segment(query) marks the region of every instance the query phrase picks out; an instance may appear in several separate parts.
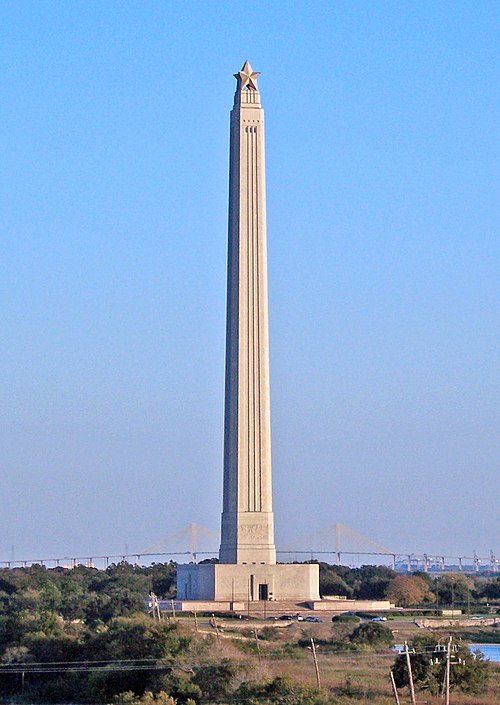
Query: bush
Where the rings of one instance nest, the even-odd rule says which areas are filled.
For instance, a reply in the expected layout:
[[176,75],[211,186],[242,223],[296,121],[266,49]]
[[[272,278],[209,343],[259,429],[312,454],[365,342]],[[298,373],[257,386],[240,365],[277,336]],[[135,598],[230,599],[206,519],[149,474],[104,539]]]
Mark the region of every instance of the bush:
[[145,692],[143,696],[136,696],[132,691],[128,691],[121,693],[112,700],[115,705],[176,705],[176,700],[166,693],[161,691],[155,695],[150,691]]
[[251,683],[245,682],[241,684],[234,694],[234,701],[246,705],[329,705],[330,701],[325,691],[300,684],[288,678],[277,677],[270,681],[262,683]]
[[344,684],[335,688],[336,695],[341,696],[358,699],[363,696],[363,691],[359,684],[353,680],[352,676],[348,675],[345,679]]
[[353,632],[350,637],[350,641],[357,646],[367,646],[375,648],[388,647],[392,646],[393,642],[393,637],[390,629],[378,623],[367,623],[363,624],[360,624]]
[[[259,632],[259,638],[263,640],[272,641],[282,641],[286,639],[287,635],[287,630],[277,627],[271,626],[267,626],[262,628]],[[251,635],[253,636],[253,631]]]
[[210,701],[209,702],[222,700],[229,695],[232,689],[233,681],[235,677],[241,669],[241,666],[236,662],[226,658],[221,660],[220,663],[203,666],[196,669],[195,674],[192,678],[192,682],[200,689],[203,699]]
[[357,615],[345,613],[343,614],[336,615],[332,617],[332,623],[358,623],[362,620]]
[[[446,652],[441,645],[433,637],[424,636],[415,638],[412,645],[416,652],[410,656],[415,687],[419,689],[427,689],[433,694],[437,694],[443,682],[446,665]],[[452,689],[458,690],[468,693],[482,693],[486,688],[489,672],[488,664],[480,654],[472,655],[467,646],[461,644],[453,646],[452,659],[453,666],[450,671],[450,684]],[[406,657],[403,653],[397,657],[394,663],[393,672],[396,685],[399,689],[409,685],[409,679],[406,662]],[[439,646],[440,650],[435,649]]]
[[193,683],[189,678],[184,675],[178,675],[168,674],[161,679],[161,690],[169,693],[177,702],[179,704],[195,703],[201,700],[202,696],[202,692],[199,686]]
[[[343,638],[336,638],[334,637],[330,639],[315,638],[315,643],[317,647],[320,647],[322,653],[329,653],[342,652],[356,649],[355,645],[349,641],[346,642]],[[302,638],[297,641],[297,646],[309,649],[311,645],[309,638]]]

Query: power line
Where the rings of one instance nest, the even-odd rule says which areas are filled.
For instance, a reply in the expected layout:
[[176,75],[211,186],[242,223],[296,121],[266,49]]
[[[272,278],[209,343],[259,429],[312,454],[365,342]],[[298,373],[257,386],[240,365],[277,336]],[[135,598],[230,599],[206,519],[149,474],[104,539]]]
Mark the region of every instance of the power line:
[[[149,664],[165,668],[172,667],[179,664],[189,664],[194,667],[200,667],[209,666],[219,662],[217,659],[195,662],[189,657],[176,656],[167,662],[162,664],[157,663],[168,659],[151,657],[131,659],[96,660],[29,662],[8,664],[0,663],[0,672],[18,672],[14,669],[26,671],[46,668],[65,667],[61,670],[72,670],[77,667],[106,668],[110,666],[117,666],[145,668],[149,668]],[[322,643],[321,639],[316,639],[316,647],[320,656],[350,656],[357,659],[368,659],[373,658],[373,653],[358,652],[352,649],[322,651],[327,644]],[[428,655],[436,653],[446,654],[446,645],[439,649],[439,644],[427,647],[422,650],[409,649],[410,656],[419,655]],[[375,654],[380,657],[393,658],[404,655],[404,651],[389,650]],[[282,658],[283,654],[267,654],[266,658]],[[251,637],[247,637],[250,642]]]

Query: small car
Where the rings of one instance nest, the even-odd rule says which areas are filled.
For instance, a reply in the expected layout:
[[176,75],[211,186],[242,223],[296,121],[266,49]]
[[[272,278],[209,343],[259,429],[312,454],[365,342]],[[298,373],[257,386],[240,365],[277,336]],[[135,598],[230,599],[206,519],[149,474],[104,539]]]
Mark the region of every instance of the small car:
[[312,616],[308,616],[303,619],[304,622],[308,622],[321,623],[322,621],[320,618]]
[[387,617],[383,616],[378,616],[373,618],[369,621],[374,622],[383,622],[387,621]]

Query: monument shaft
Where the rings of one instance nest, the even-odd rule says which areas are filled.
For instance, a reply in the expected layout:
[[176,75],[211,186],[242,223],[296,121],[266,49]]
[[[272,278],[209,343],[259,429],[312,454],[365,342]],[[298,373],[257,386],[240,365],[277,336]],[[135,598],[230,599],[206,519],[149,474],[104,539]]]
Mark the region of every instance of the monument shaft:
[[[264,118],[257,86],[257,75],[247,62],[236,76],[238,83],[231,115],[230,138],[229,221],[224,444],[224,475],[222,529],[219,563],[187,564],[177,566],[177,598],[184,601],[195,600],[199,609],[229,608],[241,610],[245,603],[269,600],[319,600],[319,565],[276,564],[272,502],[268,319],[264,142]],[[183,601],[181,609],[189,609],[191,603]]]
[[219,558],[221,563],[239,564],[243,563],[276,564],[272,506],[270,406],[267,271],[264,134],[264,115],[256,80],[257,75],[247,63],[236,76],[238,82],[230,125],[230,151],[228,265],[224,450],[224,483],[221,544]]

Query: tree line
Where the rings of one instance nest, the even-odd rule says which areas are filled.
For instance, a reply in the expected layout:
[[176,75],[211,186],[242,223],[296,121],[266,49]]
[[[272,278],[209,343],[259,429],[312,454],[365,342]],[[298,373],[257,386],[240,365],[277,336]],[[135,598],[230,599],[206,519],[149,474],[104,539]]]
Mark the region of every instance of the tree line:
[[[0,695],[31,703],[108,703],[118,698],[116,702],[150,704],[155,703],[191,705],[231,696],[242,702],[269,701],[277,694],[293,704],[289,691],[302,693],[300,703],[329,701],[320,694],[298,689],[279,679],[252,684],[252,673],[244,675],[242,662],[221,658],[213,660],[214,634],[202,636],[181,621],[155,621],[147,613],[147,594],[153,590],[160,598],[175,597],[176,565],[171,563],[142,567],[124,563],[101,570],[80,566],[70,569],[39,566],[0,570]],[[385,567],[366,566],[356,569],[319,564],[322,594],[341,594],[362,599],[424,600],[435,600],[435,580],[425,575],[400,576]],[[320,644],[324,653],[349,650],[388,648],[392,642],[391,631],[379,623],[355,624],[343,623],[330,626],[331,635]],[[446,575],[439,578],[442,605],[447,600],[471,599],[475,601],[495,600],[500,591],[500,578],[486,580]],[[429,687],[439,680],[440,665],[436,663],[433,671],[422,675],[422,683]],[[283,646],[283,654],[290,648],[305,651],[308,641]],[[395,674],[400,684],[405,684],[404,664],[400,663]],[[263,640],[273,638],[273,626],[261,629]]]
[[500,576],[479,577],[455,573],[447,573],[437,576],[424,572],[417,572],[410,574],[400,574],[387,567],[381,566],[363,566],[359,568],[351,568],[320,563],[320,590],[322,595],[337,595],[355,599],[388,600],[400,607],[414,607],[439,604],[441,606],[466,606],[483,610],[488,603],[500,602]]

